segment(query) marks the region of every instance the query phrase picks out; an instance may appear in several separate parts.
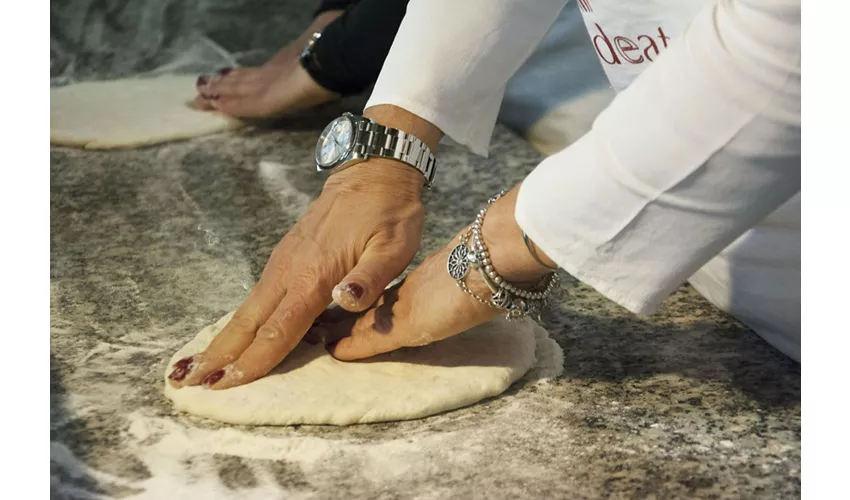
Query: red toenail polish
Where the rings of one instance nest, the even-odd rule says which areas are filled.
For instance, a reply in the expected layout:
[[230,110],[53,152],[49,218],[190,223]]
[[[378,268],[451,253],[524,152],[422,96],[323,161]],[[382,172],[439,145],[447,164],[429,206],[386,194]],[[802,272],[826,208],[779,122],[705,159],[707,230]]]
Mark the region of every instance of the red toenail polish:
[[218,72],[221,76],[225,76],[231,72],[233,68],[231,67],[224,67],[226,68],[221,68]]
[[202,75],[198,77],[196,82],[196,86],[201,86],[205,85],[209,82],[209,78],[205,75]]
[[225,369],[220,369],[210,374],[205,378],[203,379],[202,384],[206,386],[211,386],[218,382],[225,374]]
[[187,357],[183,358],[177,362],[173,365],[173,368],[177,368],[188,369],[190,365],[191,365],[193,361],[193,357],[189,356],[191,357]]
[[362,286],[358,284],[354,283],[350,283],[346,285],[346,289],[349,294],[357,300],[358,300],[364,295],[364,290]]

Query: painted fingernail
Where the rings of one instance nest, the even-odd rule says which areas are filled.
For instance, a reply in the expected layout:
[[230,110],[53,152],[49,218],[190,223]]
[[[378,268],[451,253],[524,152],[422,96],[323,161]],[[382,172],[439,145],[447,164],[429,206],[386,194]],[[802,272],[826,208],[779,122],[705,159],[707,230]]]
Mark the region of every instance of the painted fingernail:
[[201,86],[206,85],[209,81],[209,77],[205,75],[202,75],[198,77],[196,82],[196,86]]
[[175,381],[181,381],[185,378],[189,371],[188,368],[177,367],[169,376],[168,379]]
[[232,71],[233,68],[231,67],[226,67],[218,70],[218,73],[222,76],[224,76],[228,74]]
[[211,373],[204,378],[201,383],[208,387],[215,384],[217,382],[224,376],[224,367]]
[[362,286],[356,283],[349,283],[345,285],[345,291],[352,296],[355,300],[359,300],[364,294],[364,290]]
[[189,356],[181,359],[174,364],[172,368],[180,368],[187,369],[191,364],[193,360],[193,356]]
[[225,369],[220,369],[208,375],[208,376],[203,379],[202,384],[208,387],[218,382],[225,374]]

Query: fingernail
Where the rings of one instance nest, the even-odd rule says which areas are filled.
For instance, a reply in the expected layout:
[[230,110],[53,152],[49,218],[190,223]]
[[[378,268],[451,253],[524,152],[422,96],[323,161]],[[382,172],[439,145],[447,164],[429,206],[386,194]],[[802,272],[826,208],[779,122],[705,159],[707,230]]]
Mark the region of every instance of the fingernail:
[[220,97],[220,95],[216,94],[208,96],[208,99],[215,101],[219,99]]
[[189,356],[191,357],[186,357],[180,360],[173,365],[174,369],[168,378],[174,381],[182,381],[188,374],[191,370],[193,362],[193,357]]
[[218,73],[222,76],[224,76],[228,74],[232,71],[233,68],[231,67],[226,67],[218,70]]
[[345,285],[345,291],[352,296],[355,300],[359,300],[364,294],[364,290],[362,286],[356,283],[349,283]]
[[187,369],[191,365],[193,361],[193,357],[189,356],[181,359],[174,364],[172,368],[178,368]]
[[178,367],[169,375],[168,379],[175,381],[181,381],[185,378],[189,371],[187,368]]
[[196,82],[196,86],[201,86],[206,85],[209,81],[209,77],[205,75],[202,75],[198,77]]
[[213,385],[219,381],[225,374],[225,369],[220,369],[208,375],[208,376],[203,379],[202,384],[208,387]]

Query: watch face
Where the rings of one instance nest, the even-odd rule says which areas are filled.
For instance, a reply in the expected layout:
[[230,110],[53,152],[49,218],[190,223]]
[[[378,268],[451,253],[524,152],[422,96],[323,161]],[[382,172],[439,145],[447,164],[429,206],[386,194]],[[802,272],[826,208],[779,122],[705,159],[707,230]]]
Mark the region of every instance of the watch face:
[[319,138],[316,150],[316,161],[318,166],[324,168],[331,168],[338,162],[347,156],[350,151],[354,141],[354,123],[349,117],[343,116],[334,120],[324,129]]

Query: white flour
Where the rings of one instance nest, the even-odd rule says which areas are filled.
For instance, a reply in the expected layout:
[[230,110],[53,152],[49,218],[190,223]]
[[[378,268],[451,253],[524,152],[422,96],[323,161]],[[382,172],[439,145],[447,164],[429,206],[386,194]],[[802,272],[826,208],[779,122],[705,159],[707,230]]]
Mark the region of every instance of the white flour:
[[[447,470],[468,470],[487,460],[487,449],[493,440],[518,439],[514,433],[528,432],[517,425],[540,413],[525,403],[527,389],[533,386],[543,389],[549,379],[562,373],[563,351],[544,333],[537,333],[536,365],[517,383],[522,387],[517,394],[503,396],[497,408],[484,408],[479,415],[453,412],[420,421],[406,422],[407,429],[402,433],[377,430],[366,438],[344,436],[320,437],[294,429],[273,429],[246,427],[205,428],[180,419],[157,416],[147,407],[126,415],[128,424],[122,438],[125,447],[151,473],[148,479],[132,480],[95,470],[78,459],[61,443],[51,442],[51,461],[71,477],[92,477],[98,484],[122,488],[124,498],[158,499],[183,495],[207,499],[234,498],[234,490],[221,479],[221,457],[232,457],[251,478],[251,485],[238,488],[238,499],[285,498],[289,499],[332,498],[332,490],[324,489],[340,481],[352,488],[384,488],[404,482],[424,481]],[[107,498],[89,493],[75,484],[61,483],[53,476],[53,488],[69,498]],[[281,465],[302,479],[289,484],[275,477]],[[432,490],[419,498],[440,498],[439,490]]]

